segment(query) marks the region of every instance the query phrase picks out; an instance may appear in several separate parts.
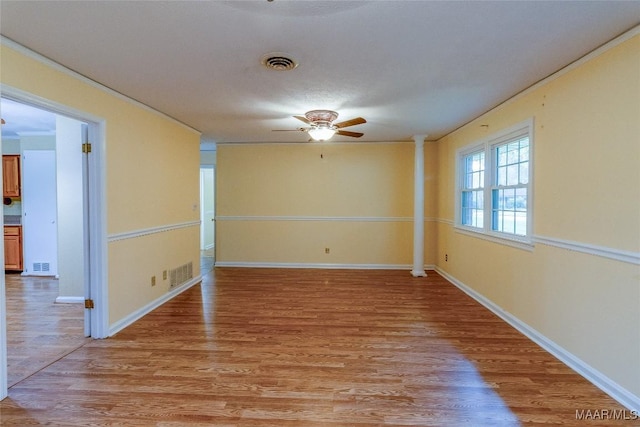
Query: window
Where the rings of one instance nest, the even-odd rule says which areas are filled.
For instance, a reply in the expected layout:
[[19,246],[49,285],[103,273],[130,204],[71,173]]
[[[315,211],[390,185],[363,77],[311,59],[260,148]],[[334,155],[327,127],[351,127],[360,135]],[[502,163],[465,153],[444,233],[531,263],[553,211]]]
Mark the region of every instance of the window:
[[529,176],[529,137],[527,136],[510,142],[498,145],[494,148],[495,162],[495,177],[492,189],[492,219],[491,224],[492,230],[523,236],[527,236],[527,199]]
[[484,159],[484,152],[477,152],[464,157],[464,172],[463,185],[461,197],[461,217],[463,225],[479,228],[483,228],[484,216],[484,176],[485,172]]
[[458,169],[459,183],[458,187],[456,224],[459,228],[496,237],[528,243],[531,238],[532,213],[531,208],[532,137],[533,121],[529,120],[499,133],[483,141],[464,148],[458,152]]

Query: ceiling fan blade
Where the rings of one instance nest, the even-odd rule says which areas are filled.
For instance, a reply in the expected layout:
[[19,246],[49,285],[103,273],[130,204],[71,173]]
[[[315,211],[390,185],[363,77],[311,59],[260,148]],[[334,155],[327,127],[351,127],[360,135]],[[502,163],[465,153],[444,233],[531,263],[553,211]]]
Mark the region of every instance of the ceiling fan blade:
[[335,133],[338,135],[353,137],[358,138],[364,135],[363,133],[357,132],[346,131],[342,130],[339,130]]
[[335,124],[333,125],[338,129],[342,128],[356,125],[366,123],[365,119],[361,117],[356,118]]
[[299,120],[304,122],[305,123],[310,125],[312,124],[306,117],[302,116],[292,116],[295,118]]
[[292,131],[301,132],[305,132],[310,128],[297,128],[295,129],[272,129],[272,131],[277,132],[283,132]]

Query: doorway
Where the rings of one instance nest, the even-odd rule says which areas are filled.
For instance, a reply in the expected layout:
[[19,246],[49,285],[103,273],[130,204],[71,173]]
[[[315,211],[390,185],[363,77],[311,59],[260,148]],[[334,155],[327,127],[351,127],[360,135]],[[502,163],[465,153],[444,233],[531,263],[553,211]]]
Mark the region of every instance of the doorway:
[[201,242],[200,246],[201,250],[201,269],[203,273],[212,270],[215,262],[215,169],[213,165],[201,165],[200,170],[200,187],[201,225]]
[[[86,304],[73,304],[81,310],[81,337],[104,338],[108,336],[106,262],[106,225],[104,209],[105,204],[104,153],[104,120],[91,115],[32,95],[17,89],[3,86],[2,101],[12,102],[22,106],[55,115],[59,120],[78,123],[82,130],[82,138],[91,140],[92,149],[88,151],[81,141],[73,145],[73,151],[81,161],[75,165],[72,175],[81,177],[75,180],[77,186],[73,188],[58,188],[56,193],[68,196],[73,195],[75,210],[74,214],[77,218],[72,219],[78,232],[64,233],[67,237],[79,235],[80,244],[73,247],[56,245],[57,252],[56,257],[58,273],[62,275],[62,259],[73,260],[73,275],[80,284],[78,290],[65,301],[58,302],[81,303],[87,300],[93,301],[93,309],[85,309]],[[0,274],[0,359],[0,400],[7,396],[8,375],[7,364],[7,349],[11,344],[7,342],[7,329],[8,319],[6,277]],[[64,211],[60,211],[60,205],[69,205],[69,199],[57,197],[56,223],[68,219]],[[69,162],[63,159],[56,159],[59,170],[69,171]],[[2,108],[2,114],[6,124],[10,121],[4,116],[9,114],[9,109]],[[64,175],[56,174],[57,185],[65,181]],[[35,287],[42,286],[44,278],[37,277]],[[29,278],[29,266],[25,266],[27,275],[21,277]],[[1,145],[3,151],[6,145],[3,136]],[[68,243],[72,238],[57,239]],[[4,225],[4,216],[0,220]]]

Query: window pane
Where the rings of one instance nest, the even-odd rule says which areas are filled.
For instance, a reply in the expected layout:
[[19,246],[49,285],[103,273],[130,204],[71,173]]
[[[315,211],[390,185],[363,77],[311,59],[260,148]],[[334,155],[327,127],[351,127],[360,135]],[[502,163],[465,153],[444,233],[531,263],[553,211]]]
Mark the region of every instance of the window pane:
[[479,188],[480,186],[480,173],[478,172],[474,172],[472,175],[472,188]]
[[478,228],[482,228],[483,226],[483,210],[477,209],[474,212],[473,226]]
[[520,175],[519,182],[521,184],[526,184],[528,183],[529,175],[528,177],[529,171],[529,163],[527,162],[523,162],[525,163],[520,163],[519,168],[519,177]]
[[527,188],[517,188],[515,191],[515,209],[521,211],[525,211],[526,213],[527,207]]
[[518,175],[519,169],[517,164],[513,164],[508,166],[507,167],[507,184],[505,185],[517,185],[519,180]]
[[507,174],[506,167],[498,167],[497,172],[497,185],[499,186],[503,186],[507,185]]
[[462,193],[461,224],[476,227],[483,227],[483,190],[477,190],[475,191],[465,191]]
[[521,162],[525,162],[529,160],[529,142],[528,138],[521,140],[520,145],[520,156],[519,161]]
[[515,212],[515,231],[514,229],[515,234],[525,236],[527,233],[527,215],[526,211],[522,211],[524,212]]
[[491,226],[492,230],[511,234],[522,235],[527,235],[527,187],[518,187],[516,188],[496,189],[492,191],[492,222]]
[[502,231],[502,211],[497,210],[492,212],[492,230],[498,231]]
[[507,164],[507,161],[506,146],[501,146],[497,148],[497,164],[498,166],[502,166]]
[[467,155],[464,159],[465,170],[463,172],[464,181],[463,188],[470,189],[482,188],[484,184],[484,152]]
[[519,160],[519,154],[518,143],[511,143],[507,145],[507,163],[509,164],[513,164],[518,162]]

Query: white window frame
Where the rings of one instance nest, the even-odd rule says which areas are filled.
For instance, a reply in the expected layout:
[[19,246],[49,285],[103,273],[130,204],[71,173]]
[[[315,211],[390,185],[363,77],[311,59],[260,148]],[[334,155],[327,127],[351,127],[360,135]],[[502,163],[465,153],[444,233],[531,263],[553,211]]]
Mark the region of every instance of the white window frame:
[[[465,148],[458,156],[459,173],[458,174],[458,195],[457,193],[458,206],[456,211],[458,214],[457,223],[464,227],[477,231],[482,231],[484,228],[484,224],[477,226],[467,224],[463,224],[464,217],[463,213],[464,203],[464,193],[482,191],[483,195],[486,196],[486,181],[487,173],[486,168],[487,164],[486,155],[486,150],[484,144],[475,145]],[[483,177],[483,187],[468,187],[466,184],[468,172],[466,168],[466,161],[470,156],[474,156],[478,154],[484,154]],[[483,214],[486,215],[486,204],[487,200],[485,197],[483,201]]]
[[[529,250],[533,249],[533,184],[534,158],[533,154],[534,146],[534,119],[530,118],[500,131],[488,137],[461,148],[456,153],[456,169],[455,220],[454,224],[456,231],[495,242]],[[497,147],[524,137],[528,137],[529,143],[528,176],[527,190],[526,235],[521,235],[498,231],[492,229],[493,204],[492,193],[494,189],[498,188],[496,181],[497,175]],[[462,202],[463,192],[469,190],[464,187],[465,169],[464,162],[466,158],[480,152],[484,152],[485,165],[484,188],[483,222],[482,227],[462,224]]]

